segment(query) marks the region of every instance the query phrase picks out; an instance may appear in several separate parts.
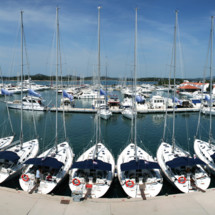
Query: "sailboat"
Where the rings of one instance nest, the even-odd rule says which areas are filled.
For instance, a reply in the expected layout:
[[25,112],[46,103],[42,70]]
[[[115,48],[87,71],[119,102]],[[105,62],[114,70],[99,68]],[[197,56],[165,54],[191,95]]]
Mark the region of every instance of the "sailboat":
[[[128,107],[130,108],[124,108],[122,111],[122,116],[128,119],[131,119],[132,120],[135,116],[137,113],[133,111],[132,107]],[[133,104],[133,101],[132,102]]]
[[[210,99],[209,105],[209,115],[210,119],[209,128],[209,137],[208,141],[200,140],[202,139],[195,138],[194,143],[194,150],[198,158],[202,160],[207,166],[212,173],[215,174],[215,146],[213,143],[214,141],[212,133],[212,99]],[[213,63],[212,65],[213,57],[213,42],[214,22],[214,18],[212,15],[211,19],[211,23],[210,42],[210,98],[212,98],[212,75]],[[199,114],[199,120],[197,132],[198,133],[199,128],[200,124],[200,120],[201,114]]]
[[[32,193],[36,189],[38,193],[45,194],[49,193],[64,179],[68,172],[72,164],[73,158],[73,153],[71,147],[67,141],[61,142],[63,143],[58,143],[58,111],[56,108],[56,132],[55,143],[53,147],[40,154],[37,158],[29,159],[25,162],[26,166],[19,180],[20,185],[23,190]],[[59,66],[58,61],[59,55],[58,51],[59,47],[59,25],[58,12],[59,8],[56,8],[56,22],[57,26],[56,41],[56,81],[56,107],[58,107],[57,101],[58,93],[58,68]],[[41,171],[44,176],[40,179],[40,183],[37,185],[35,182],[35,173],[38,168],[41,168]]]
[[122,116],[128,119],[132,120],[136,117],[137,113],[137,108],[135,109],[133,108],[134,106],[137,107],[136,102],[136,86],[134,86],[134,82],[133,80],[132,87],[132,91],[130,92],[131,96],[131,98],[126,97],[126,99],[125,97],[122,103],[123,108],[124,107],[121,113],[122,113]]
[[[76,162],[73,163],[70,174],[69,186],[71,190],[73,195],[78,195],[86,199],[89,195],[93,198],[99,198],[103,196],[109,189],[112,182],[114,176],[115,164],[114,158],[111,153],[108,149],[102,142],[100,126],[100,113],[101,112],[97,111],[96,116],[96,137],[95,144],[86,151],[78,158]],[[101,97],[100,96],[100,37],[100,11],[101,7],[98,7],[98,85],[97,98]]]
[[0,139],[0,150],[5,147],[11,144],[14,138],[14,134],[13,136],[9,136],[1,138]]
[[[108,97],[107,99],[108,94],[107,89],[107,80],[106,83],[106,89],[105,91],[101,89],[100,90],[100,94],[104,95],[105,97],[105,106],[100,108],[98,111],[100,111],[100,117],[105,120],[108,120],[112,115],[112,113],[109,108],[107,104],[107,101]],[[106,66],[106,80],[107,78],[107,64]]]
[[[36,157],[37,154],[39,149],[39,144],[37,139],[35,139],[25,142],[23,142],[23,110],[21,106],[21,115],[20,136],[20,140],[12,143],[2,148],[1,147],[0,156],[0,183],[10,179],[16,175],[20,173],[21,169],[23,168],[23,164],[26,160],[27,159]],[[23,79],[23,27],[23,11],[21,11],[21,82]],[[21,95],[23,94],[22,85],[21,87]],[[8,138],[11,140],[12,138],[13,137]]]
[[[40,111],[44,111],[48,110],[47,105],[46,107],[43,103],[43,100],[40,94],[34,91],[32,85],[35,83],[31,83],[29,78],[28,82],[26,79],[26,81],[22,80],[19,84],[20,87],[22,92],[21,95],[21,100],[5,101],[7,108],[21,110],[27,110]],[[7,90],[2,91],[6,94],[12,94]],[[28,95],[27,95],[23,97],[23,92],[27,92]],[[26,82],[28,87],[27,89],[26,87]]]
[[[131,121],[131,141],[129,145],[122,151],[118,158],[117,163],[117,172],[119,181],[122,187],[128,196],[135,198],[141,198],[145,199],[149,197],[153,197],[159,194],[163,185],[162,177],[159,170],[160,168],[158,164],[154,160],[152,156],[147,153],[147,152],[137,145],[137,141],[136,136],[137,136],[136,127],[137,119],[135,114]],[[136,58],[137,24],[137,9],[136,7],[135,22],[135,37],[134,60],[134,81],[133,94],[132,98],[133,100],[132,111],[136,109],[136,106],[134,102],[136,90],[136,66],[137,62]]]
[[[170,182],[174,185],[182,192],[186,193],[198,190],[205,191],[210,184],[211,179],[210,178],[202,166],[204,163],[200,160],[191,156],[190,153],[177,146],[175,143],[175,103],[173,106],[173,125],[172,140],[172,144],[165,142],[165,136],[163,134],[163,139],[157,151],[157,161],[160,166],[163,173]],[[173,65],[174,71],[174,97],[175,99],[176,87],[175,81],[176,67],[176,47],[177,31],[177,27],[178,11],[176,11],[175,25],[174,30],[174,67]],[[164,129],[164,134],[165,134],[166,124],[166,120],[165,118]],[[166,116],[167,118],[167,111]]]
[[134,90],[134,86],[132,84],[132,93],[131,93],[132,95],[131,96],[133,97],[129,98],[128,97],[124,98],[124,99],[122,103],[123,108],[124,107],[121,113],[122,113],[122,116],[128,119],[133,120],[134,118],[135,116],[136,118],[137,113],[137,109],[134,110],[133,108],[134,104],[136,106],[135,100],[136,98],[135,99],[136,91]]

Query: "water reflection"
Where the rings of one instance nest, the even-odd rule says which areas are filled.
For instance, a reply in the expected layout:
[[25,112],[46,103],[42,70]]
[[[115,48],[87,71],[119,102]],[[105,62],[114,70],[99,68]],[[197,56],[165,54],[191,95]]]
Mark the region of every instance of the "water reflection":
[[153,123],[159,125],[159,124],[163,124],[164,122],[165,115],[163,114],[154,114],[153,113],[152,118]]

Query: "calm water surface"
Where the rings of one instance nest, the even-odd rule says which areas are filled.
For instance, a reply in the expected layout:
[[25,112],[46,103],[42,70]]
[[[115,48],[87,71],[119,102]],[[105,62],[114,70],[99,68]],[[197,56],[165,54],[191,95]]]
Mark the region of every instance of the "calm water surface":
[[[75,159],[87,148],[91,145],[94,138],[95,122],[94,114],[65,113],[66,131],[66,136],[75,154]],[[38,135],[40,144],[40,153],[54,144],[55,138],[55,112],[39,112],[23,111],[24,140],[28,140],[34,138]],[[138,144],[155,157],[157,149],[161,141],[163,134],[164,120],[165,114],[139,114],[137,120],[137,136]],[[107,121],[101,120],[101,126],[102,136],[105,144],[112,152],[116,160],[121,150],[129,143],[131,122],[123,117],[119,114],[115,114]],[[175,133],[176,143],[193,154],[193,143],[197,125],[198,117],[198,113],[176,113],[176,129]],[[13,134],[12,133],[9,125],[7,112],[3,97],[1,97],[0,100],[1,137]],[[110,197],[114,198],[119,197],[126,197],[126,195],[122,189],[117,179],[115,180],[107,194],[103,197]],[[19,139],[20,131],[20,110],[10,110],[10,114],[12,121],[14,131],[16,135],[15,140]],[[201,121],[201,137],[206,140],[208,139],[209,121],[209,116],[202,116]],[[45,103],[51,106],[55,104],[55,91],[51,90],[45,90],[47,91],[40,92],[45,101]],[[64,195],[71,195],[67,178],[54,192],[55,194]],[[178,193],[177,189],[175,188],[164,179],[164,185],[160,195]],[[58,131],[59,141],[64,141],[64,130],[63,126],[62,113],[58,113],[58,118]],[[168,119],[168,124],[166,134],[166,140],[170,142],[172,133],[172,114],[169,114]],[[14,179],[0,185],[21,189],[18,182],[18,178],[14,178]],[[76,107],[90,107],[92,100],[75,100]],[[15,95],[6,99],[19,99],[21,95]],[[33,115],[34,115],[36,124],[36,133],[34,128]],[[214,178],[212,178],[211,187],[215,187]],[[61,95],[58,96],[58,101],[60,101]],[[215,127],[215,123],[213,119],[213,128]],[[119,92],[114,92],[115,94],[119,94]]]

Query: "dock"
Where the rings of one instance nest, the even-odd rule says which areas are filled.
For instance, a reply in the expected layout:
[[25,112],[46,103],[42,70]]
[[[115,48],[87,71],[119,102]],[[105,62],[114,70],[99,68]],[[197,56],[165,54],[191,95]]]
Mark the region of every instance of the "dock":
[[[66,113],[87,113],[91,114],[94,113],[94,115],[97,111],[96,109],[90,108],[77,108],[73,107],[75,108],[65,108],[63,111],[63,108],[58,108],[58,112],[62,112],[64,111]],[[160,113],[165,113],[166,111],[167,110],[163,108],[157,109],[152,109],[148,108],[146,109],[137,109],[137,113],[142,114],[155,113],[153,114]],[[175,112],[179,113],[180,112],[196,112],[200,111],[200,109],[199,107],[196,107],[192,108],[177,108],[176,107]],[[120,113],[124,110],[120,108],[116,109],[110,109],[113,114],[122,114]],[[173,108],[168,108],[167,111],[169,113],[173,113]],[[56,112],[56,108],[54,107],[49,110],[52,112]]]
[[[62,109],[64,108],[58,108],[58,112],[63,112],[63,111],[67,113],[96,113],[97,111],[96,109],[88,108],[68,108]],[[49,110],[52,112],[56,112],[56,108],[54,107]]]
[[[137,110],[138,113],[165,113],[166,111],[166,109],[161,108],[159,109],[149,109],[141,110]],[[195,107],[193,108],[175,108],[175,112],[179,113],[180,112],[196,112],[200,111],[200,108]],[[167,111],[169,113],[173,113],[173,108],[168,108]]]
[[68,215],[72,214],[81,215],[119,215],[117,214],[129,215],[133,213],[136,215],[148,214],[153,215],[180,215],[184,214],[207,215],[213,215],[215,210],[214,200],[215,194],[215,189],[210,189],[205,193],[197,192],[193,192],[186,194],[180,194],[163,196],[159,196],[145,200],[139,199],[118,198],[112,199],[108,198],[93,199],[89,199],[79,202],[74,202],[70,196],[60,196],[44,195],[35,193],[31,195],[23,191],[8,188],[0,187],[0,198],[1,196],[0,208],[1,214],[13,215],[18,214],[39,215],[45,215],[49,214],[54,215]]

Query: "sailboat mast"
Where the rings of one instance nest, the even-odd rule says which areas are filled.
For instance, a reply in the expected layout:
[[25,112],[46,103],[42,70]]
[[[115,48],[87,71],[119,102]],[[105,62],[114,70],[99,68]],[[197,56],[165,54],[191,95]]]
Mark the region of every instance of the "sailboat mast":
[[23,141],[23,101],[22,103],[23,95],[23,11],[21,11],[21,122],[20,137],[20,141],[22,147]]
[[107,94],[107,60],[106,62],[106,69],[105,67],[106,71],[105,86],[106,86],[105,89],[105,108],[107,108],[107,99],[108,101]]
[[[59,8],[56,8],[56,28],[57,26],[56,33],[56,132],[55,145],[57,146],[58,140],[58,65],[59,67],[58,63],[59,65],[58,60],[58,49],[59,43],[58,45],[59,35],[59,27],[58,12]],[[57,149],[57,148],[56,146],[56,151]]]
[[[101,7],[99,5],[98,10],[98,100],[100,97],[100,11]],[[101,141],[101,137],[100,126],[101,122],[100,115],[100,111],[98,111],[98,124],[97,128],[98,132],[97,143]]]
[[[98,62],[98,75],[97,73],[98,77],[97,77],[98,79],[98,83],[97,96],[97,100],[98,104],[99,104],[100,92],[100,12],[101,6],[99,6],[98,9],[98,60],[97,58]],[[98,105],[97,109],[96,120],[96,145],[94,153],[93,158],[97,157],[97,153],[98,149],[97,145],[101,140],[100,121],[101,123],[100,118],[100,114],[99,105]]]
[[175,24],[174,29],[174,67],[173,65],[174,71],[174,75],[173,73],[174,81],[174,89],[173,104],[173,125],[172,140],[172,150],[174,153],[175,143],[175,103],[176,87],[175,79],[176,73],[176,47],[177,31],[177,23],[178,15],[178,11],[176,10]]
[[213,143],[212,142],[212,104],[213,106],[212,97],[212,73],[213,57],[213,30],[214,20],[214,16],[212,16],[211,19],[211,33],[210,37],[211,41],[210,59],[210,118],[209,133],[209,144]]
[[136,120],[137,122],[136,117],[136,104],[135,106],[136,98],[136,73],[137,57],[137,46],[136,48],[137,44],[137,7],[135,10],[135,32],[134,49],[134,73],[133,77],[134,81],[133,79],[134,84],[133,91],[133,109],[132,113],[133,115],[132,119],[133,123],[132,121],[134,128],[134,136],[135,152],[135,158],[137,162],[137,145],[136,136],[137,136],[136,132],[137,128],[136,123],[137,125]]

